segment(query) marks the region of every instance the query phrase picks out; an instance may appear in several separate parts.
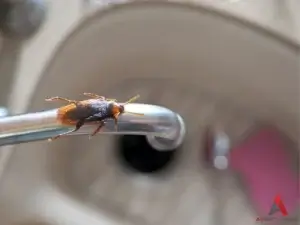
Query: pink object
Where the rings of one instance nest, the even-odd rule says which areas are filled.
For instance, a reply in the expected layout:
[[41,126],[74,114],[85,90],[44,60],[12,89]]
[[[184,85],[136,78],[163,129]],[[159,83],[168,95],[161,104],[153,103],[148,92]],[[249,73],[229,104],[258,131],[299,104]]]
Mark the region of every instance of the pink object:
[[[253,203],[255,208],[260,216],[267,216],[270,211],[275,196],[279,194],[289,214],[293,214],[299,206],[299,176],[291,169],[291,159],[282,134],[273,128],[266,128],[260,130],[238,146],[234,148],[230,155],[230,167],[241,175],[248,189],[248,194]],[[280,216],[277,211],[276,215]]]

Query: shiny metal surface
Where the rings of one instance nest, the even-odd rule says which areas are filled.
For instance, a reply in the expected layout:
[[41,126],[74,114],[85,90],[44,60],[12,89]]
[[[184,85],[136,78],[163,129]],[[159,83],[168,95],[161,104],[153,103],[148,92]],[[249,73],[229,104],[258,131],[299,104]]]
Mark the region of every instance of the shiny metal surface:
[[48,9],[47,5],[45,0],[24,0],[20,1],[12,0],[5,0],[0,3],[0,16],[1,20],[0,25],[1,30],[7,35],[12,36],[19,38],[26,38],[36,33],[36,32],[40,27],[45,20]]
[[[115,134],[119,135],[124,134],[147,135],[149,143],[161,150],[173,149],[179,146],[183,141],[185,133],[185,129],[183,121],[179,115],[163,107],[153,105],[141,104],[129,104],[125,106],[125,111],[145,114],[143,116],[130,114],[125,113],[119,117],[118,127],[118,131],[115,131],[114,122],[113,120],[107,120],[103,129],[98,133],[105,134]],[[42,140],[47,139],[74,128],[61,125],[56,119],[57,115],[57,110],[48,110],[50,111],[39,112],[0,118],[0,146]],[[71,133],[67,135],[89,135],[96,129],[96,125],[85,125],[77,132]]]
[[0,117],[5,117],[9,115],[9,112],[7,108],[5,107],[0,107]]

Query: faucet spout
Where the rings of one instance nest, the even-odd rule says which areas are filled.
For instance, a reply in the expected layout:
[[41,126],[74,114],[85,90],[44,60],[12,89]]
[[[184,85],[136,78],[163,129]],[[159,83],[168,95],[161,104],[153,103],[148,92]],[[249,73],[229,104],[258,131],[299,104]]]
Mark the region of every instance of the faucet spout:
[[[118,117],[118,131],[115,130],[114,121],[110,119],[105,121],[105,125],[98,134],[129,135],[145,135],[147,138],[150,145],[158,150],[167,150],[176,148],[182,144],[185,134],[185,125],[182,118],[176,113],[164,107],[154,105],[142,104],[128,104],[125,107],[125,113]],[[44,140],[73,129],[75,127],[63,125],[57,120],[57,109],[47,111],[31,113],[0,118],[0,146],[9,145],[35,141]],[[91,134],[97,126],[89,124],[83,126],[76,132],[70,133],[65,136],[87,135]],[[143,116],[126,113],[126,111],[143,114]]]

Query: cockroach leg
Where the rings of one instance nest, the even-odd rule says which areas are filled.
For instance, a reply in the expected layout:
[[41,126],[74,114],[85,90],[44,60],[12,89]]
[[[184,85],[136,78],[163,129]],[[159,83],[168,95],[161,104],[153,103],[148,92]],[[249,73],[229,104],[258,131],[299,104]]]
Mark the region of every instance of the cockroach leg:
[[89,137],[89,139],[90,139],[98,133],[104,125],[105,124],[102,120],[100,123],[100,124],[95,130]]
[[115,131],[118,131],[118,120],[119,119],[115,118]]
[[105,97],[104,96],[100,96],[96,94],[92,93],[83,93],[83,95],[87,96],[92,98],[105,100]]
[[108,98],[105,100],[110,101],[117,102],[117,99],[112,99]]
[[118,100],[114,99],[106,98],[104,96],[100,96],[96,94],[92,93],[83,93],[83,95],[96,99],[100,99],[103,100],[116,102]]
[[55,101],[59,100],[69,102],[67,103],[72,103],[77,104],[77,101],[76,100],[72,100],[65,98],[60,97],[56,96],[58,97],[54,97],[50,98],[44,100],[49,101]]
[[120,113],[116,113],[114,116],[115,126],[115,131],[118,131],[118,117]]
[[64,133],[58,135],[47,140],[51,141],[55,140],[70,133],[72,133],[78,131],[84,124],[84,120],[80,120],[76,125],[75,129],[71,130],[72,131],[68,131]]

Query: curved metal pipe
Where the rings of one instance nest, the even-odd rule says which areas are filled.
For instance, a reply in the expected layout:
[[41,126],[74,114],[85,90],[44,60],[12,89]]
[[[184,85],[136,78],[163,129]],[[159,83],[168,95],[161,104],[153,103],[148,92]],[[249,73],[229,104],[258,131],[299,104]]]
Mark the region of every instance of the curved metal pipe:
[[[185,126],[183,120],[179,115],[168,109],[163,107],[153,105],[141,104],[129,104],[125,106],[125,111],[145,114],[142,116],[126,113],[122,114],[119,118],[118,131],[115,131],[114,122],[113,120],[109,120],[105,121],[105,125],[99,134],[110,134],[123,135],[127,134],[140,135],[146,135],[149,142],[155,149],[162,150],[171,150],[179,146],[183,141],[185,134]],[[0,146],[10,145],[47,139],[67,131],[73,129],[73,127],[60,124],[57,120],[57,109],[52,110],[0,118]],[[76,132],[68,134],[68,136],[79,135],[90,135],[95,129],[97,125],[85,125]]]

